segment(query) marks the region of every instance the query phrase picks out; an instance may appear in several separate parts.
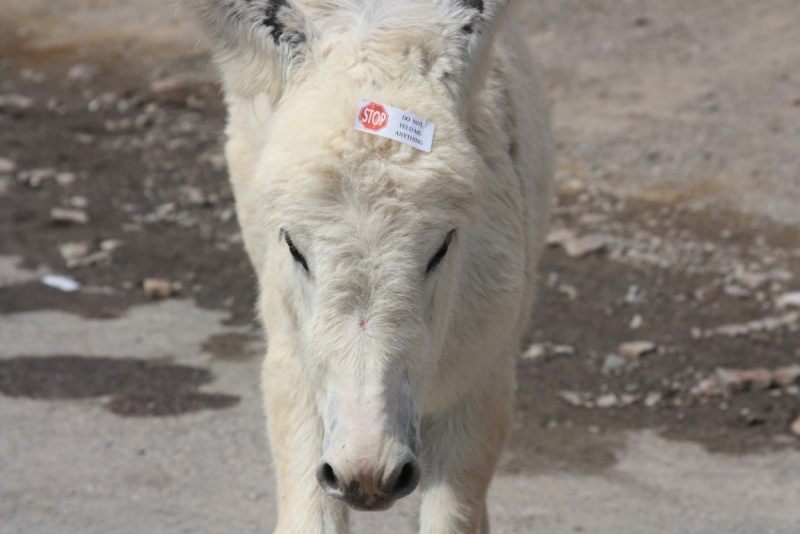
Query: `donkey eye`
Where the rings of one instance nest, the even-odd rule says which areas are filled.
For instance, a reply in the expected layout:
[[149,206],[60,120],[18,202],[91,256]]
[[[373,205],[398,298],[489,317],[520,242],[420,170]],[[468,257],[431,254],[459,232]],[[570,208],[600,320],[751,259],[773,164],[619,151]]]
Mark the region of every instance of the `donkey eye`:
[[301,265],[308,274],[309,271],[308,265],[304,257],[297,249],[287,232],[284,233],[285,240],[289,248],[291,254],[295,261]]
[[441,247],[431,259],[428,264],[426,271],[426,275],[433,271],[441,262],[444,258],[452,241],[455,231],[454,229],[448,233]]

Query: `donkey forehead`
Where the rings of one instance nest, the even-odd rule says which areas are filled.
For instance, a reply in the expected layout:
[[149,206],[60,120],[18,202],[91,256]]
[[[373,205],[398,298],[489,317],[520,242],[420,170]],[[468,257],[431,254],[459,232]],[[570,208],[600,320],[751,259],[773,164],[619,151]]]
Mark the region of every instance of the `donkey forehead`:
[[[426,153],[393,140],[355,130],[354,124],[358,110],[359,92],[353,91],[331,94],[331,90],[310,89],[306,91],[296,91],[275,110],[268,138],[259,167],[264,204],[276,211],[298,208],[300,204],[314,210],[329,209],[338,204],[355,204],[372,207],[383,206],[385,212],[420,211],[434,210],[437,214],[458,220],[473,218],[475,209],[486,189],[484,164],[454,119],[442,113],[431,113],[436,124],[432,152]],[[386,94],[383,102],[391,105],[398,100]],[[412,113],[419,114],[419,106]]]

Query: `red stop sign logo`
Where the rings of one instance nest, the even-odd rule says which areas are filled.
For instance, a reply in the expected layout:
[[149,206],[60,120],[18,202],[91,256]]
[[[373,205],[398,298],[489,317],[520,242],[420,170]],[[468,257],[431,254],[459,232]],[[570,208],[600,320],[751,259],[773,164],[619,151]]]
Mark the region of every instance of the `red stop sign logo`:
[[372,131],[379,131],[387,126],[389,117],[388,114],[383,106],[374,102],[371,102],[360,109],[358,117],[360,124],[366,129]]

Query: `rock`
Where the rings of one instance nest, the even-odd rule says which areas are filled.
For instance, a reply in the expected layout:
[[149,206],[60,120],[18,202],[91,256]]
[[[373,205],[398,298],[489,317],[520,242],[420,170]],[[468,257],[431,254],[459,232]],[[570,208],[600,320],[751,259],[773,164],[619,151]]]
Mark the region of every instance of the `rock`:
[[75,173],[69,172],[61,172],[56,174],[55,179],[58,184],[62,186],[72,185],[76,180],[76,176]]
[[36,71],[30,68],[23,68],[20,72],[20,76],[23,80],[28,81],[35,83],[42,83],[46,78],[44,73]]
[[744,272],[742,273],[737,273],[735,276],[736,281],[741,285],[751,290],[756,290],[767,282],[770,277],[764,273],[750,273]]
[[741,298],[746,298],[751,295],[751,291],[738,285],[732,284],[726,284],[723,289],[725,294],[732,297]]
[[58,246],[58,250],[63,259],[69,264],[69,262],[82,258],[90,254],[92,247],[92,243],[89,241],[79,241],[75,242],[67,242]]
[[765,368],[745,369],[717,368],[714,373],[714,377],[722,392],[728,395],[736,394],[752,390],[763,390],[769,388],[773,382],[773,377],[772,372]]
[[696,300],[703,303],[711,302],[717,299],[723,293],[723,287],[719,282],[715,282],[698,288],[694,291],[693,295]]
[[0,95],[0,110],[23,111],[27,110],[33,107],[34,103],[34,99],[33,98],[17,94],[9,94],[5,95]]
[[800,436],[800,417],[796,418],[790,426],[791,431],[795,434],[795,435]]
[[106,239],[101,242],[100,247],[101,250],[109,253],[113,251],[122,246],[123,242],[119,239]]
[[10,159],[0,157],[0,174],[13,174],[17,169],[17,163]]
[[531,344],[522,354],[520,358],[528,360],[534,360],[540,358],[546,354],[546,349],[544,344],[538,343]]
[[20,173],[20,177],[29,187],[36,188],[41,186],[44,181],[55,178],[57,175],[56,169],[52,168],[38,168],[26,172]]
[[776,369],[773,373],[773,378],[776,383],[783,386],[794,384],[800,377],[800,366],[796,364]]
[[77,281],[67,277],[59,275],[46,275],[40,280],[43,284],[65,292],[73,292],[79,290],[81,286]]
[[629,361],[617,354],[610,353],[605,358],[601,370],[602,373],[608,375],[623,371],[628,365]]
[[748,329],[753,332],[767,331],[768,332],[773,331],[784,326],[790,326],[800,321],[800,312],[791,312],[778,317],[767,317],[757,320],[751,321],[747,323]]
[[118,95],[113,92],[105,92],[92,99],[87,105],[87,110],[93,113],[99,111],[108,111],[113,109],[118,100]]
[[210,78],[200,73],[183,73],[178,75],[172,76],[151,82],[150,86],[150,90],[158,101],[165,104],[184,105],[197,109],[206,104],[198,95],[202,95],[207,87],[215,81]]
[[76,209],[70,209],[54,207],[50,212],[51,220],[58,223],[66,223],[87,224],[89,221],[88,215],[85,211]]
[[618,351],[619,355],[631,360],[635,359],[645,354],[656,350],[657,347],[655,343],[648,341],[633,341],[623,343],[619,346]]
[[629,324],[629,328],[635,330],[640,329],[643,325],[644,322],[642,316],[638,314],[635,314],[631,320]]
[[615,406],[618,404],[618,400],[617,396],[613,393],[609,393],[600,396],[596,399],[595,404],[598,408],[610,408]]
[[181,188],[181,203],[187,206],[202,206],[206,204],[206,197],[200,188],[191,186],[185,186]]
[[701,380],[691,391],[692,395],[713,396],[722,394],[722,391],[716,379],[712,376]]
[[658,392],[649,392],[644,400],[644,404],[648,407],[654,407],[662,401],[663,397],[662,393]]
[[76,195],[76,196],[71,197],[69,202],[72,207],[80,209],[86,208],[88,205],[88,199],[85,197]]
[[639,398],[639,396],[634,394],[624,393],[619,396],[619,400],[622,405],[627,406],[631,405],[636,402]]
[[715,334],[725,335],[731,337],[736,337],[746,335],[748,334],[750,330],[747,324],[729,324],[727,325],[723,325],[715,328],[711,331]]
[[74,269],[80,267],[92,266],[109,260],[109,256],[107,252],[103,251],[98,251],[83,257],[76,258],[67,262],[67,268]]
[[207,105],[205,101],[197,97],[193,94],[190,94],[186,99],[186,106],[191,109],[201,110],[206,109]]
[[567,255],[573,258],[579,258],[592,253],[605,249],[609,245],[609,240],[607,236],[599,234],[593,234],[582,237],[570,239],[561,243]]
[[788,292],[781,295],[776,299],[775,304],[778,309],[783,309],[787,307],[800,307],[800,291],[795,291],[791,292]]
[[164,298],[169,297],[172,293],[172,287],[170,282],[164,279],[146,278],[143,283],[143,288],[145,295],[149,298]]
[[104,121],[104,126],[107,132],[122,132],[126,131],[130,129],[134,126],[134,121],[129,118],[125,118],[118,120],[108,120]]
[[52,97],[46,101],[46,109],[51,112],[61,116],[65,115],[68,111],[67,106],[60,101],[57,97]]
[[571,405],[576,407],[583,406],[584,402],[580,393],[572,391],[562,390],[558,392],[558,396]]
[[546,244],[549,246],[560,245],[565,242],[571,240],[575,239],[575,234],[573,231],[566,229],[559,229],[550,232],[546,238]]
[[783,325],[782,319],[778,317],[766,317],[761,319],[747,322],[748,330],[755,332],[766,331],[773,331]]
[[155,212],[158,215],[167,215],[176,212],[176,204],[173,202],[169,202],[160,205],[156,207]]
[[696,326],[694,326],[690,328],[690,334],[691,338],[697,340],[697,339],[701,339],[703,337],[703,333],[702,329]]
[[545,287],[552,289],[557,287],[559,281],[559,277],[558,273],[554,272],[549,272],[545,280]]
[[220,212],[219,217],[220,222],[227,222],[234,218],[236,215],[235,209],[231,208],[226,208]]
[[645,296],[645,292],[637,285],[632,285],[628,287],[626,295],[624,299],[627,304],[635,305],[644,304],[646,300]]
[[558,287],[558,292],[564,295],[571,300],[576,300],[578,295],[578,290],[574,286],[567,284],[562,283]]
[[96,74],[98,70],[96,66],[86,63],[81,63],[71,66],[67,73],[67,78],[72,81],[89,82]]
[[783,269],[773,269],[769,275],[772,280],[776,281],[789,282],[794,279],[794,274],[790,271]]
[[224,153],[214,153],[208,152],[200,155],[196,160],[200,163],[209,163],[215,171],[221,171],[225,170],[227,162]]
[[567,345],[554,345],[551,350],[554,355],[570,355],[575,353],[574,347]]
[[186,78],[179,76],[174,76],[155,81],[150,84],[150,90],[154,93],[158,94],[179,91],[183,91],[192,87],[190,83]]
[[147,114],[140,114],[136,116],[133,122],[134,127],[138,129],[142,129],[152,125],[154,121],[152,116]]

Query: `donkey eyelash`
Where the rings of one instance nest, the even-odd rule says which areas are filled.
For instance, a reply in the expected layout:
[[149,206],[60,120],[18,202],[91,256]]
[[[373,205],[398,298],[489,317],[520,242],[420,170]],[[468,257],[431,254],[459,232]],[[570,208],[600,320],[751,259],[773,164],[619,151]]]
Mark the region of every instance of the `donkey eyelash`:
[[304,257],[298,250],[292,241],[288,233],[284,231],[284,238],[289,248],[291,254],[294,260],[302,266],[307,273],[310,273],[308,265]]
[[441,247],[431,259],[428,264],[426,271],[426,275],[433,271],[441,262],[444,258],[448,250],[453,238],[455,230],[451,230],[446,237]]

